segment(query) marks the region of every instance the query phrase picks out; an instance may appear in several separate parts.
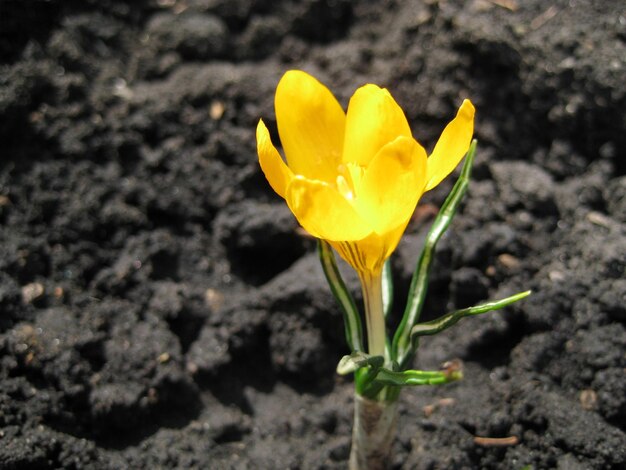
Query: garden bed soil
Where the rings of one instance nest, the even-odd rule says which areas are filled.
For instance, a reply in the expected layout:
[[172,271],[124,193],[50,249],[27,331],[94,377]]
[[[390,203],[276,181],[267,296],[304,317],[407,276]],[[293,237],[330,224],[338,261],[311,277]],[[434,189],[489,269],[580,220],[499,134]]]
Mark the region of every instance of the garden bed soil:
[[[415,367],[432,370],[451,358],[463,361],[465,380],[449,385],[403,391],[392,469],[617,469],[626,467],[626,218],[625,133],[626,15],[622,1],[352,1],[148,0],[132,2],[90,0],[82,2],[7,0],[0,7],[0,469],[118,469],[123,468],[344,469],[349,455],[352,412],[352,380],[335,375],[335,365],[346,350],[340,313],[316,259],[315,246],[265,180],[256,160],[255,126],[263,116],[277,142],[272,96],[280,76],[290,68],[305,69],[330,86],[344,107],[355,88],[369,81],[387,87],[405,111],[416,137],[429,149],[465,97],[476,105],[477,156],[471,186],[461,210],[438,248],[424,318],[531,288],[533,296],[505,310],[466,320],[436,337],[423,339]],[[414,266],[430,220],[454,182],[457,172],[423,199],[393,260],[397,294],[390,326],[397,324]],[[349,286],[360,301],[356,279],[346,270]]]

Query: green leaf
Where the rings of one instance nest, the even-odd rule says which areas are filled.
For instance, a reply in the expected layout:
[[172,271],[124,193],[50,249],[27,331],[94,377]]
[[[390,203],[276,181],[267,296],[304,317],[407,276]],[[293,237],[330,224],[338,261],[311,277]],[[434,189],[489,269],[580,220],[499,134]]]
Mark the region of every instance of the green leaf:
[[413,345],[419,336],[433,335],[442,331],[456,324],[461,318],[485,313],[503,308],[530,295],[532,291],[528,290],[497,301],[491,301],[486,303],[452,312],[432,321],[423,323],[419,323],[413,326],[411,330],[410,337]]
[[382,288],[383,306],[384,316],[388,318],[389,312],[390,313],[393,301],[393,281],[390,258],[388,258],[384,264],[383,268],[382,283]]
[[337,366],[337,373],[340,375],[347,375],[363,367],[370,366],[375,369],[382,367],[384,363],[384,356],[373,356],[360,352],[355,352],[349,355],[343,356]]
[[318,251],[323,270],[332,292],[339,304],[343,313],[346,341],[351,351],[363,351],[363,337],[361,320],[356,305],[352,296],[348,290],[338,270],[335,257],[331,246],[325,241],[319,239]]
[[392,347],[393,357],[403,366],[411,359],[414,351],[410,336],[412,328],[419,321],[428,286],[429,276],[435,249],[438,242],[449,226],[459,207],[461,201],[468,188],[472,165],[476,149],[477,141],[473,140],[466,156],[460,176],[441,208],[427,236],[425,244],[413,275],[410,287],[406,309],[394,336]]
[[381,367],[372,382],[387,386],[407,386],[430,385],[438,385],[447,383],[462,379],[462,373],[459,367],[452,367],[448,369],[437,371],[408,370],[402,371],[394,371]]

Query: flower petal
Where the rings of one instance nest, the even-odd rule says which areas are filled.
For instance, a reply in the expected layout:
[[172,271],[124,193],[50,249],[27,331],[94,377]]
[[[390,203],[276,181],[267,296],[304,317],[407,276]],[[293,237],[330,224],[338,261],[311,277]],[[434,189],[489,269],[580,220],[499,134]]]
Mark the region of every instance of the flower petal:
[[426,192],[439,184],[446,176],[452,172],[469,149],[473,133],[475,108],[470,101],[466,99],[463,102],[457,113],[456,117],[448,124],[442,133],[432,153],[428,158],[427,179]]
[[371,228],[361,217],[347,200],[332,186],[322,181],[310,180],[296,175],[287,189],[286,201],[299,222],[310,234],[316,237],[331,241],[350,241],[362,239],[372,232]]
[[381,148],[371,161],[355,191],[356,195],[356,207],[362,217],[369,222],[375,232],[384,237],[386,233],[391,231],[401,224],[405,224],[411,216],[424,190],[426,182],[427,160],[426,153],[422,146],[412,138],[401,136]]
[[345,128],[345,113],[332,93],[316,79],[303,71],[291,70],[283,75],[277,87],[275,99],[275,110],[279,134],[289,167],[294,173],[308,178],[332,182],[336,176],[336,169],[340,162]]
[[356,91],[352,97],[348,107],[345,139],[343,147],[343,163],[357,163],[364,166],[368,165],[370,161],[383,146],[400,136],[411,137],[411,131],[404,113],[387,90],[372,84],[367,84]]
[[278,195],[285,198],[286,189],[288,185],[294,177],[293,173],[287,166],[282,159],[279,153],[272,143],[268,130],[263,121],[260,120],[257,127],[256,133],[258,157],[261,168],[271,186]]

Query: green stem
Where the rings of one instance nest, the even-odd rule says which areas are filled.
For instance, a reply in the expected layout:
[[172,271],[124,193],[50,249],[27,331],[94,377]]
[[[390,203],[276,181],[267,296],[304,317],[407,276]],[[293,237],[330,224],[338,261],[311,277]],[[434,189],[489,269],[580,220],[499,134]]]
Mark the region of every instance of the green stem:
[[382,356],[387,358],[386,351],[386,334],[383,304],[382,279],[381,272],[362,272],[360,278],[362,287],[365,312],[368,346],[368,354],[375,356]]

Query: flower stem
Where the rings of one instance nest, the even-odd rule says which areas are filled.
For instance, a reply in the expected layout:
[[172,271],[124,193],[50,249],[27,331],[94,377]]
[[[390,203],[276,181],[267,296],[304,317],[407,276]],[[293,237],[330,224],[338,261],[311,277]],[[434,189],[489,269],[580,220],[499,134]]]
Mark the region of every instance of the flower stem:
[[376,272],[364,272],[360,273],[360,278],[362,287],[366,321],[368,348],[369,355],[379,355],[386,358],[386,333],[382,289],[382,271]]

